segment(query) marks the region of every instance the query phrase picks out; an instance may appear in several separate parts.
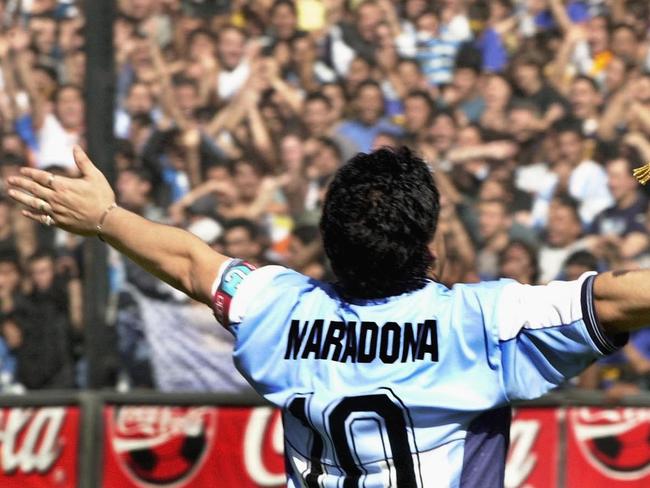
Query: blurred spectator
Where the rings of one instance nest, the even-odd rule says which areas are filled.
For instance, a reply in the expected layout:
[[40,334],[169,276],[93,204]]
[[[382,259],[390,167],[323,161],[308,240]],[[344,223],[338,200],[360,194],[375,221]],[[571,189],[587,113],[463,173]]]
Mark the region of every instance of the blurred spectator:
[[626,259],[634,258],[647,249],[650,241],[645,225],[645,214],[648,207],[647,197],[643,194],[638,183],[632,174],[633,169],[642,165],[641,160],[637,158],[634,162],[628,157],[620,157],[607,162],[606,167],[608,178],[608,185],[615,202],[613,206],[598,214],[591,227],[591,232],[594,236],[592,247],[603,255],[603,247],[614,248],[621,258]]
[[62,369],[66,382],[73,360],[79,360],[83,353],[82,320],[82,287],[78,276],[72,273],[70,268],[63,266],[57,271],[57,259],[51,252],[41,250],[33,254],[27,261],[28,290],[27,297],[47,323],[52,330],[43,333],[50,335],[49,340],[55,346],[63,364]]
[[597,257],[587,251],[577,251],[569,256],[564,263],[562,275],[563,279],[570,280],[576,280],[586,272],[597,271],[599,267]]
[[320,231],[316,226],[310,225],[300,225],[293,229],[289,246],[289,253],[287,261],[291,267],[312,278],[322,280],[329,275],[324,263],[322,245],[320,239]]
[[583,233],[580,218],[578,211],[577,202],[568,196],[558,196],[551,203],[549,211],[548,226],[544,240],[539,252],[539,261],[542,272],[541,281],[546,283],[558,277],[567,258],[573,253],[587,248],[587,241],[582,237]]
[[[457,116],[464,124],[477,122],[482,116],[485,106],[485,101],[479,89],[480,87],[479,83],[480,69],[478,64],[472,63],[470,59],[464,63],[460,59],[454,70],[452,84],[443,91],[443,98],[447,104],[455,107],[459,112]],[[464,53],[460,52],[459,58]]]
[[14,232],[12,220],[12,205],[10,201],[5,198],[0,198],[0,253],[4,253],[14,251],[17,249],[16,237]]
[[646,329],[641,329],[631,334],[630,340],[622,350],[611,356],[599,361],[587,370],[580,376],[579,385],[583,388],[605,390],[607,398],[612,401],[621,401],[624,397],[637,395],[650,389],[650,335]]
[[[53,296],[48,299],[38,292],[30,297],[25,297],[14,288],[11,304],[3,298],[3,313],[1,323],[2,334],[7,345],[16,359],[16,370],[15,381],[29,389],[48,388],[62,389],[74,387],[74,377],[69,326],[67,322],[67,310],[60,310]],[[18,268],[9,261],[3,261],[0,266],[7,269],[1,272],[13,284],[17,282]]]
[[334,105],[331,98],[320,92],[310,94],[305,98],[304,105],[304,113],[303,120],[308,136],[316,138],[321,137],[329,137],[336,142],[340,151],[345,153],[347,160],[355,154],[357,150],[356,144],[349,139],[343,132],[335,130],[337,122]]
[[529,102],[533,103],[541,116],[542,122],[545,127],[549,127],[553,122],[561,118],[567,110],[567,101],[544,79],[542,71],[543,67],[543,61],[537,52],[528,52],[520,54],[512,60],[511,68],[512,70],[512,78],[516,87],[520,91],[516,94],[522,96]]
[[607,176],[603,166],[590,159],[585,158],[586,150],[585,139],[581,128],[572,120],[562,120],[555,127],[558,151],[558,160],[553,168],[556,178],[553,192],[566,192],[579,202],[579,212],[581,220],[585,225],[590,224],[596,215],[613,203],[607,184]]
[[160,114],[155,112],[154,97],[149,86],[145,83],[133,83],[128,90],[123,108],[119,108],[116,112],[115,117],[115,136],[121,138],[128,138],[131,131],[131,125],[134,118],[146,116],[152,117],[155,113],[159,119]]
[[357,151],[362,152],[366,152],[370,151],[375,137],[381,132],[388,132],[399,136],[403,131],[384,118],[385,104],[384,96],[380,87],[377,82],[370,80],[366,80],[359,84],[354,95],[354,119],[343,122],[336,131],[341,135],[348,138],[356,145]]
[[[453,33],[447,37],[443,36],[440,14],[432,10],[426,10],[419,15],[416,24],[417,30],[415,50],[415,56],[418,60],[422,71],[431,85],[438,85],[448,83],[452,80],[453,74],[454,59],[459,46],[459,40],[455,39]],[[411,56],[411,52],[406,51],[402,53]]]
[[153,184],[153,179],[147,170],[143,168],[128,167],[121,170],[118,175],[115,187],[119,204],[130,210],[151,220],[162,221],[164,216],[163,210],[155,206],[152,200]]
[[512,240],[501,253],[499,261],[499,277],[514,279],[521,283],[533,285],[538,283],[539,275],[540,271],[537,256],[537,251],[528,244],[522,241]]
[[257,266],[263,264],[263,249],[260,243],[259,230],[254,222],[241,218],[226,221],[222,239],[223,243],[223,249],[226,255],[233,256],[243,259]]
[[485,200],[478,203],[479,221],[479,234],[481,238],[481,244],[477,256],[477,264],[479,276],[484,279],[495,279],[498,274],[498,262],[500,254],[506,249],[510,240],[509,232],[512,225],[512,217],[506,203],[502,200]]
[[408,93],[404,99],[404,126],[405,128],[404,141],[414,144],[426,142],[428,129],[431,123],[436,108],[435,103],[427,91],[421,90],[415,90]]
[[0,311],[3,313],[11,313],[16,307],[16,301],[20,302],[21,292],[21,285],[22,271],[18,256],[15,251],[8,251],[0,255]]
[[223,99],[231,98],[242,87],[246,81],[250,72],[250,65],[245,56],[246,35],[242,30],[234,26],[227,26],[224,28],[220,29],[217,38],[216,50],[217,60],[219,64],[218,91],[218,96]]
[[573,79],[569,93],[569,102],[571,106],[573,116],[581,121],[583,134],[590,136],[596,133],[599,124],[600,110],[603,100],[597,83],[594,79],[584,75],[579,75]]

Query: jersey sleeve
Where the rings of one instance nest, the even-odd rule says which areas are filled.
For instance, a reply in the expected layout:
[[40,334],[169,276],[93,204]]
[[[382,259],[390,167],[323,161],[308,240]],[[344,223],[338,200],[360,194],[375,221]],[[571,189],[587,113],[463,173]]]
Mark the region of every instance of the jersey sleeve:
[[275,277],[287,269],[283,267],[273,265],[256,268],[251,264],[239,259],[230,259],[222,265],[212,287],[213,307],[215,317],[220,324],[232,332],[236,332],[236,325],[242,322],[253,304],[264,302],[269,293],[265,293]]
[[595,273],[588,273],[575,281],[566,282],[556,281],[544,286],[533,286],[510,282],[504,285],[497,299],[492,323],[487,325],[493,328],[498,337],[501,354],[501,368],[505,393],[509,400],[536,398],[581,372],[598,358],[612,353],[624,345],[628,337],[626,333],[611,338],[599,323],[594,303],[593,292]]
[[311,290],[319,288],[313,284],[309,278],[292,270],[277,265],[265,266],[255,270],[251,265],[235,260],[224,264],[214,285],[214,307],[217,318],[234,336],[233,360],[237,369],[256,391],[271,401],[277,402],[272,395],[288,388],[292,377],[290,363],[284,361],[285,351],[284,344],[290,317],[296,307],[309,295]]

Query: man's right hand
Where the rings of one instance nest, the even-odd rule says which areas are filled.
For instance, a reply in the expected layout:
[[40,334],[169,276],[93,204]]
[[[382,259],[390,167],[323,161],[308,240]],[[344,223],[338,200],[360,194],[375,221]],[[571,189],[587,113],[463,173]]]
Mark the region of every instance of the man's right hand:
[[22,212],[25,216],[37,222],[48,225],[53,224],[67,231],[84,236],[95,235],[103,215],[115,201],[115,195],[104,175],[94,165],[80,146],[75,146],[74,151],[74,158],[81,175],[76,178],[70,178],[31,168],[21,168],[21,176],[11,177],[8,181],[13,188],[8,193],[14,199],[28,208]]

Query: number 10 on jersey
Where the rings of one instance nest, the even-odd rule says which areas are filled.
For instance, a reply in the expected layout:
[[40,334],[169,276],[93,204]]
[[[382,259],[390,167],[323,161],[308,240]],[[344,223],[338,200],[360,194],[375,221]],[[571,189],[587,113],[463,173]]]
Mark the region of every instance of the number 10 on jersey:
[[[344,476],[343,488],[348,488],[389,486],[403,488],[415,488],[422,486],[417,445],[415,441],[411,417],[404,403],[388,388],[381,388],[372,393],[356,396],[349,396],[333,401],[323,409],[315,407],[313,393],[297,394],[288,401],[284,410],[284,426],[287,437],[287,448],[305,458],[303,463],[292,462],[291,469],[302,477],[305,486],[312,488],[324,486],[318,482],[329,474],[335,479]],[[370,451],[376,454],[372,459],[362,459],[360,453]],[[310,453],[305,453],[299,448],[307,442],[310,446]],[[364,478],[364,485],[358,484]]]

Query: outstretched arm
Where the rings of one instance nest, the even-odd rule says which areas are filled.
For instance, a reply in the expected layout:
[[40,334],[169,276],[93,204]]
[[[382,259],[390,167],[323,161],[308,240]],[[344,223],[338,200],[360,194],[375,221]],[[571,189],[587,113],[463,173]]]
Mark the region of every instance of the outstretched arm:
[[598,275],[594,283],[594,300],[596,312],[599,320],[604,329],[611,335],[632,330],[650,325],[650,270],[637,270],[633,271],[615,271]]
[[8,179],[11,185],[10,196],[28,208],[23,212],[25,216],[44,224],[52,223],[68,231],[85,236],[99,235],[109,244],[129,257],[148,271],[196,300],[212,306],[211,288],[221,266],[228,258],[216,252],[196,237],[181,229],[154,223],[120,207],[114,207],[115,195],[105,177],[93,164],[81,148],[75,146],[74,157],[82,176],[78,178],[55,177],[47,172],[29,168],[22,168],[22,176]]

